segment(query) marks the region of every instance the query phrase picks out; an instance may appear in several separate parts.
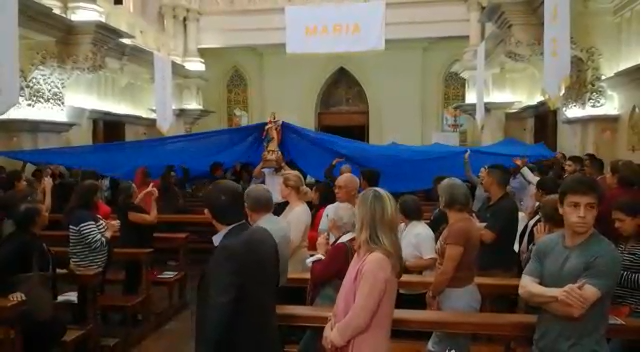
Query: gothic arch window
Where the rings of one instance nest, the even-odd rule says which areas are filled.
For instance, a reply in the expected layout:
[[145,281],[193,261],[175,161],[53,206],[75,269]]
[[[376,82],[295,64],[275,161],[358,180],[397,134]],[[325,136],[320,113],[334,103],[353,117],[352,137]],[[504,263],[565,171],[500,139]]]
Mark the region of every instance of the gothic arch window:
[[448,71],[444,78],[443,85],[443,104],[444,110],[456,104],[465,102],[466,86],[466,80],[459,74],[452,71]]
[[237,109],[247,114],[249,113],[249,101],[248,96],[249,92],[248,87],[248,82],[246,77],[238,67],[233,67],[232,71],[226,83],[226,98],[228,127],[234,127],[240,125],[240,121],[239,118],[235,112]]
[[463,116],[454,118],[454,111],[450,109],[453,105],[465,102],[466,88],[466,80],[459,74],[450,69],[445,75],[443,81],[443,103],[442,132],[459,132],[459,145],[464,146],[468,145],[467,130],[465,125],[467,122]]

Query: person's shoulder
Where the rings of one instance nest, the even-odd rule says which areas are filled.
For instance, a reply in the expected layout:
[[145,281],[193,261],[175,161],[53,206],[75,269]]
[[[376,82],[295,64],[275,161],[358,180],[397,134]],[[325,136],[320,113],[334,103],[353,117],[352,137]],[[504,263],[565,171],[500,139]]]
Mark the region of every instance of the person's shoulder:
[[509,196],[504,196],[499,200],[497,205],[500,207],[501,211],[513,211],[518,213],[518,205],[516,201],[513,197]]
[[557,231],[543,237],[537,241],[536,245],[537,251],[548,251],[558,247],[563,240],[563,231]]
[[95,213],[92,212],[87,210],[81,209],[76,209],[70,214],[69,219],[69,223],[72,224],[79,224],[87,222],[95,222],[97,217],[96,217]]
[[412,232],[413,236],[420,238],[429,237],[434,237],[434,234],[432,230],[425,222],[421,221],[416,221],[414,226],[413,227]]
[[389,258],[384,254],[377,251],[370,253],[364,261],[363,267],[371,269],[378,271],[379,270],[388,270],[391,272],[392,267]]
[[478,229],[478,225],[476,224],[474,220],[470,219],[468,220],[464,220],[458,221],[451,223],[448,224],[447,227],[448,232],[454,232],[461,233],[459,232],[470,233],[474,233],[472,232]]
[[132,202],[123,206],[123,208],[126,212],[141,213],[147,213],[147,211],[140,205]]
[[619,254],[617,247],[608,239],[595,230],[590,239],[593,246],[597,249],[602,253],[609,255]]

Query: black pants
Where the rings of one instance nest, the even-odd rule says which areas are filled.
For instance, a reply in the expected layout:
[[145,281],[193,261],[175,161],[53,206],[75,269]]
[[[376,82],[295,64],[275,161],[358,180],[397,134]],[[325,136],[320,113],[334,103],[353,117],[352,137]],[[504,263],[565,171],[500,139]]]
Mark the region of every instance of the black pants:
[[22,321],[20,325],[23,341],[23,352],[46,352],[53,351],[59,341],[63,338],[67,331],[67,326],[63,321],[54,315],[52,318],[41,321],[35,320],[27,317]]
[[[395,308],[397,309],[418,310],[425,311],[427,308],[426,293],[404,293],[398,292],[396,297]],[[402,339],[409,339],[426,340],[430,338],[430,333],[415,331],[393,330],[392,335],[393,338]]]
[[427,310],[426,293],[404,293],[398,292],[396,297],[395,308],[397,309],[420,310]]
[[128,295],[133,296],[138,295],[141,284],[143,279],[142,266],[140,262],[136,261],[131,261],[126,263],[125,264],[124,269],[125,273],[125,277],[124,282],[122,288],[122,294],[126,296]]

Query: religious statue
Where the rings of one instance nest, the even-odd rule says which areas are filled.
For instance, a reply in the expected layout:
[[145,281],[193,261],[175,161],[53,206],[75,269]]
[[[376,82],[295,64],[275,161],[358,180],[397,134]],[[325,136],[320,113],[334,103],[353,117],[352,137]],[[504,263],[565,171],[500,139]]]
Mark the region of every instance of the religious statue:
[[279,149],[279,145],[281,138],[281,121],[277,119],[276,114],[272,112],[264,129],[263,135],[264,151],[262,155],[263,167],[266,168],[276,168],[278,165],[278,161],[282,156]]
[[235,117],[234,118],[234,126],[232,127],[244,126],[248,124],[249,120],[248,114],[244,111],[239,108],[236,108],[233,112]]

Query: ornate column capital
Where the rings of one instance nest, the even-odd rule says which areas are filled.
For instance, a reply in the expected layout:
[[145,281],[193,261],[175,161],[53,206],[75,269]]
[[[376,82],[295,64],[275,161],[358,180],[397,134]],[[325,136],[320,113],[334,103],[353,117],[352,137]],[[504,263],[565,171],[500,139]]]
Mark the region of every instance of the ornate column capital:
[[187,14],[187,20],[190,21],[197,22],[199,21],[201,16],[201,12],[197,9],[188,9]]
[[184,133],[191,133],[194,125],[201,119],[215,113],[216,112],[200,108],[183,108],[179,109],[175,109],[174,113],[177,118],[182,120],[184,128]]
[[177,6],[175,7],[174,8],[174,15],[177,20],[181,21],[185,19],[187,15],[188,11],[187,8],[186,8],[182,6]]

